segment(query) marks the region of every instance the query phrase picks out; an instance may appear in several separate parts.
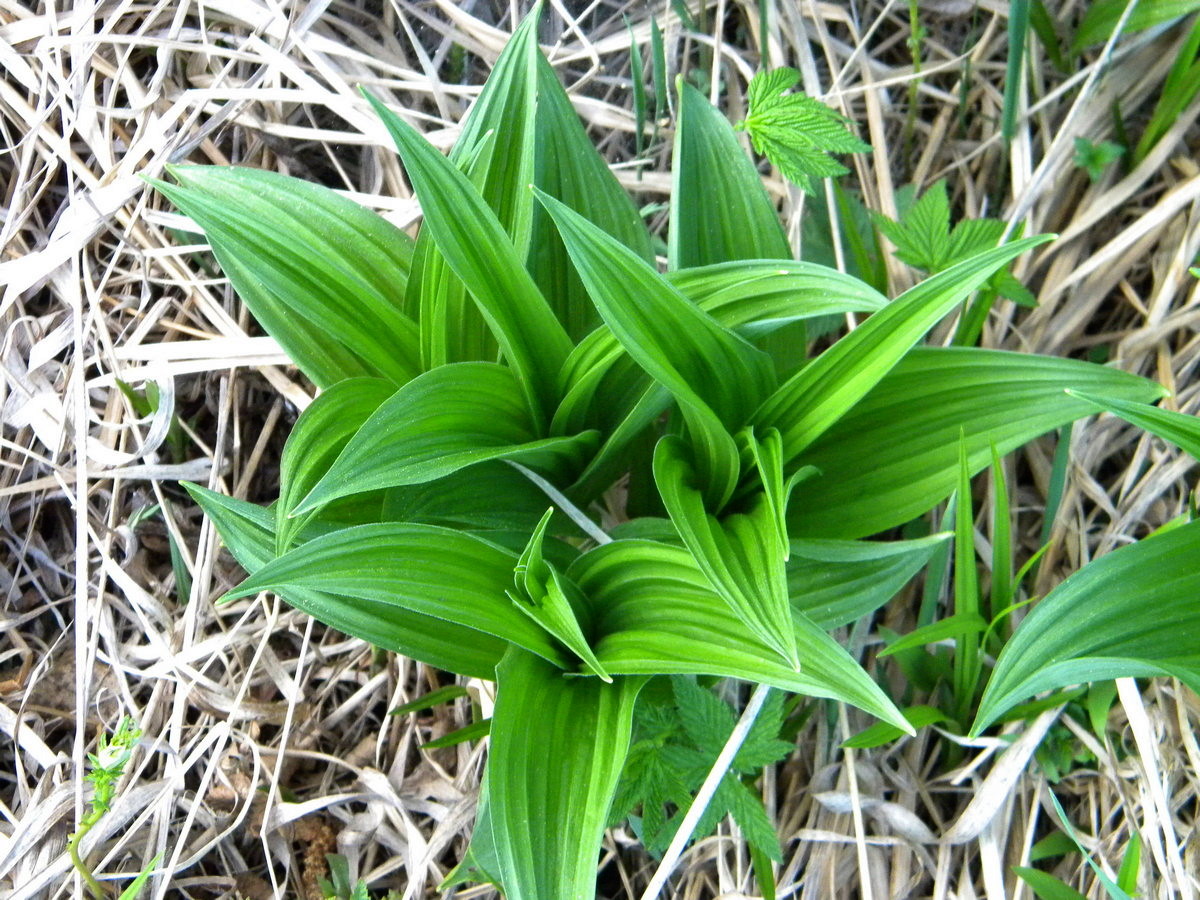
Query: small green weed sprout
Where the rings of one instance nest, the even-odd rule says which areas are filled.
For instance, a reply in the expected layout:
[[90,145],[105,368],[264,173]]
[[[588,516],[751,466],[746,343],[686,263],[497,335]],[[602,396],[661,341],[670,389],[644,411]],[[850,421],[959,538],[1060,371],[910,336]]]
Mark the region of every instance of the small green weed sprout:
[[[103,885],[96,879],[91,868],[80,854],[81,841],[111,808],[117,787],[141,734],[131,717],[125,716],[111,735],[101,733],[95,753],[88,754],[89,771],[86,778],[93,786],[90,809],[68,841],[68,853],[75,869],[79,874],[92,897],[101,900],[109,896]],[[157,856],[121,894],[120,900],[134,900],[159,861]]]

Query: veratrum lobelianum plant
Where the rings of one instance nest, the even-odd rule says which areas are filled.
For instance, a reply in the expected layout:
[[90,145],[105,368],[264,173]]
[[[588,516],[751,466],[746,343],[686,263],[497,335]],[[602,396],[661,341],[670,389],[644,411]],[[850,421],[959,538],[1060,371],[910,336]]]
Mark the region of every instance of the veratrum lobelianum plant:
[[[919,346],[926,332],[1041,236],[996,247],[952,266],[890,301],[851,276],[793,259],[775,212],[731,125],[691,87],[680,84],[675,125],[668,272],[658,272],[638,212],[593,147],[536,41],[537,8],[514,34],[468,117],[448,160],[394,113],[372,100],[394,138],[424,213],[416,242],[378,216],[315,184],[242,168],[178,166],[156,187],[202,227],[223,270],[258,320],[320,390],[284,447],[279,500],[268,509],[188,486],[250,577],[229,598],[271,590],[330,626],[450,672],[498,682],[484,792],[467,864],[472,875],[499,884],[509,900],[581,900],[593,897],[599,846],[627,750],[638,691],[650,676],[673,674],[733,677],[852,704],[908,732],[911,727],[878,684],[827,632],[879,609],[924,565],[946,535],[908,541],[865,541],[927,512],[993,457],[1093,411],[1096,397],[1141,408],[1164,393],[1155,383],[1082,362],[975,349]],[[1054,648],[1028,651],[993,675],[980,728],[1033,691],[1119,673],[1123,638],[1141,642],[1136,674],[1173,673],[1195,682],[1194,661],[1154,650],[1130,614],[1088,605],[1089,640],[1072,644],[1071,617],[1087,597],[1061,602]],[[1129,598],[1158,590],[1194,604],[1200,575],[1171,561],[1200,547],[1195,523],[1110,556],[1163,546]],[[848,313],[869,317],[813,359],[771,335],[808,318]],[[607,535],[579,511],[620,521]]]

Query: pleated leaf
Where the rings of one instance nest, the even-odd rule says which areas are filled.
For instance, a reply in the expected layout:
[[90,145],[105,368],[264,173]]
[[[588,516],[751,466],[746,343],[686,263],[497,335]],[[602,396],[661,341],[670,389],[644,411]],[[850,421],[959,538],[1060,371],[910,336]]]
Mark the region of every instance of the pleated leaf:
[[339,382],[321,393],[298,419],[287,440],[281,459],[279,499],[275,505],[276,519],[276,553],[281,554],[286,551],[308,517],[289,517],[288,513],[320,480],[349,440],[370,417],[396,390],[395,385],[383,379],[355,378]]
[[[524,258],[530,244],[532,205],[527,188],[534,171],[537,62],[540,56],[537,45],[537,27],[541,8],[540,3],[528,14],[504,48],[475,102],[467,113],[449,159],[468,176],[516,248],[518,258]],[[452,362],[495,358],[496,342],[479,308],[439,251],[430,230],[423,230],[418,239],[408,299],[409,308],[419,309],[424,368]]]
[[912,351],[847,414],[803,453],[799,461],[815,466],[822,474],[807,481],[789,506],[789,524],[792,537],[855,538],[870,536],[918,517],[951,494],[958,476],[957,449],[960,431],[964,437],[972,476],[990,463],[993,443],[1001,456],[1047,432],[1091,413],[1094,407],[1063,392],[1068,386],[1134,401],[1151,401],[1163,395],[1164,389],[1150,381],[1109,368],[1074,360],[969,348],[919,348]]
[[1086,682],[1125,677],[1176,676],[1194,690],[1200,690],[1200,542],[1200,520],[1160,533],[1095,559],[1045,596],[1022,622],[1002,650],[981,701],[972,733],[977,734],[1016,704],[1040,692]]
[[1050,239],[1047,235],[1009,243],[980,254],[918,284],[833,345],[783,385],[754,414],[753,425],[777,428],[783,437],[785,460],[790,462],[861,399],[907,353],[929,329],[987,280],[996,270],[1026,250]]
[[797,672],[751,632],[712,589],[707,577],[687,549],[634,539],[616,541],[583,554],[566,573],[589,598],[596,616],[595,654],[610,674],[688,674],[721,676],[761,682],[798,693],[844,701],[912,733],[907,721],[869,676],[838,643],[799,612],[794,614],[795,638],[802,667]]
[[292,513],[302,513],[350,494],[430,481],[476,463],[496,459],[520,459],[535,467],[576,467],[594,444],[594,434],[540,440],[513,371],[496,363],[466,362],[441,366],[413,380],[385,401],[354,435],[323,478]]
[[[534,184],[576,211],[648,262],[654,261],[649,234],[632,201],[595,148],[551,66],[539,53],[537,57],[537,113]],[[528,265],[536,281],[572,340],[579,340],[599,323],[597,313],[576,273],[552,220],[539,203],[533,209],[533,232]],[[523,190],[525,202],[534,200],[527,190]]]
[[545,661],[514,647],[498,667],[497,699],[492,721],[488,771],[488,810],[499,878],[506,900],[595,900],[596,875],[604,829],[630,742],[634,702],[644,679],[621,677],[608,684],[594,678],[568,678]]
[[695,88],[678,79],[679,103],[672,163],[673,178],[668,241],[669,267],[674,270],[738,260],[773,259],[790,260],[793,256],[776,211],[763,186],[760,175],[742,147],[730,123]]
[[736,449],[727,429],[741,425],[758,398],[769,392],[774,376],[769,357],[717,323],[669,285],[648,263],[553,198],[539,192],[538,196],[554,220],[584,284],[605,321],[627,352],[653,379],[668,389],[682,408],[697,455],[697,463],[706,495],[717,506],[725,501],[736,477]]
[[747,511],[734,513],[719,519],[706,511],[703,494],[693,486],[697,478],[686,444],[678,437],[668,436],[659,441],[654,453],[654,476],[662,500],[678,533],[717,594],[756,637],[775,651],[793,669],[801,668],[788,598],[785,565],[787,550],[786,536],[779,533],[777,511],[766,490],[756,495]]
[[167,170],[177,184],[153,181],[154,187],[202,227],[225,274],[256,318],[296,364],[321,388],[346,378],[363,375],[382,377],[401,385],[420,371],[416,324],[401,311],[412,254],[412,239],[376,214],[324,187],[275,173],[238,167],[172,166]]
[[570,656],[542,628],[512,606],[507,596],[517,556],[477,537],[445,528],[404,523],[382,523],[352,527],[322,535],[265,564],[225,597],[231,599],[270,589],[285,596],[298,589],[334,593],[359,601],[383,604],[482,631],[508,642],[522,646],[561,667],[570,665]]
[[1146,404],[1132,402],[1116,397],[1103,396],[1085,391],[1068,389],[1067,393],[1090,404],[1099,410],[1105,410],[1164,440],[1176,445],[1195,459],[1200,460],[1200,417],[1165,409]]
[[402,119],[373,98],[369,98],[392,135],[422,207],[424,228],[428,228],[440,253],[477,302],[506,359],[516,372],[538,425],[558,403],[556,378],[571,348],[571,342],[524,265],[523,255],[514,247],[499,220],[469,179]]
[[830,629],[851,623],[875,611],[894,598],[903,586],[920,572],[949,535],[939,534],[915,540],[880,542],[804,539],[791,541],[791,555],[787,568],[788,591],[792,607],[804,613],[820,628]]
[[[497,665],[507,647],[507,643],[483,631],[380,601],[341,594],[337,588],[327,591],[295,586],[279,592],[291,606],[344,633],[443,670],[471,677],[492,679]],[[216,526],[224,542],[239,563],[253,576],[275,558],[275,518],[272,511],[210,491],[197,485],[184,483],[184,487]]]

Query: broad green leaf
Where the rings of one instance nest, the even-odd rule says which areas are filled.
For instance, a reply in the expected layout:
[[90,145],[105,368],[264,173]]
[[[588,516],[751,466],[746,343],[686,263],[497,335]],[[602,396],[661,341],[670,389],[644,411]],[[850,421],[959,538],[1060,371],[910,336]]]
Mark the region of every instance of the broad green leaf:
[[201,166],[169,166],[167,172],[179,183],[150,182],[203,229],[216,257],[234,287],[260,323],[320,388],[349,377],[369,374],[402,384],[420,372],[416,325],[400,310],[412,254],[412,240],[377,214],[321,186],[271,172],[239,167]]
[[437,248],[476,300],[508,363],[513,367],[539,424],[557,404],[556,378],[572,346],[569,338],[525,267],[523,257],[510,241],[500,221],[465,175],[397,115],[367,95],[394,139],[423,210],[424,224],[431,232]]
[[774,380],[770,359],[704,313],[668,284],[648,263],[559,202],[539,192],[538,197],[554,220],[587,290],[610,329],[633,359],[673,395],[683,410],[693,443],[699,450],[697,462],[707,497],[718,506],[726,500],[736,477],[735,448],[728,429],[741,425],[758,398],[765,395]]
[[288,514],[324,475],[351,437],[395,391],[395,384],[382,379],[368,378],[354,378],[340,382],[321,392],[300,417],[287,439],[280,464],[280,487],[279,498],[275,506],[276,553],[281,554],[286,551],[308,517],[289,518]]
[[476,463],[501,458],[520,459],[535,467],[575,469],[594,443],[594,434],[537,440],[535,427],[512,370],[494,363],[450,363],[417,377],[380,406],[352,438],[325,476],[293,512],[304,512],[350,494],[429,481]]
[[441,527],[400,523],[382,523],[352,527],[319,536],[259,568],[251,577],[226,595],[227,600],[271,589],[285,596],[298,589],[325,592],[411,611],[475,629],[523,647],[563,667],[570,666],[570,657],[543,629],[513,607],[504,593],[511,587],[516,557],[495,545],[473,536]]
[[911,349],[930,328],[984,282],[996,269],[1031,247],[1045,242],[1050,237],[1035,237],[1006,244],[957,265],[918,284],[832,346],[782,386],[754,414],[753,425],[778,428],[783,438],[786,461],[790,462],[860,400]]
[[1101,410],[1107,411],[1179,447],[1195,459],[1200,460],[1200,417],[1165,409],[1116,397],[1105,396],[1081,390],[1068,389],[1067,393],[1084,401]]
[[839,644],[799,613],[794,614],[796,642],[801,663],[800,672],[788,665],[741,622],[716,593],[688,550],[645,540],[620,540],[585,553],[566,572],[591,601],[596,617],[595,655],[611,674],[689,674],[731,677],[765,683],[798,693],[844,701],[912,733],[909,724],[881,690]]
[[[505,462],[498,460],[476,464],[432,481],[388,489],[385,493],[382,517],[384,521],[403,521],[463,528],[469,530],[503,530],[524,532],[526,539],[545,511],[546,495],[526,477]],[[556,534],[571,533],[571,527],[566,516],[557,516],[551,530]]]
[[[1078,52],[1088,47],[1105,41],[1109,38],[1125,10],[1130,4],[1130,0],[1096,0],[1087,6],[1087,11],[1076,32],[1071,44],[1072,52]],[[1200,0],[1140,0],[1126,22],[1123,34],[1127,35],[1188,15],[1200,8]]]
[[439,886],[439,891],[445,892],[458,885],[470,881],[500,886],[499,863],[492,829],[487,775],[486,770],[479,788],[475,823],[468,847],[458,865],[450,872]]
[[676,270],[737,260],[770,259],[791,259],[793,255],[779,221],[778,215],[764,188],[759,174],[741,146],[731,124],[695,88],[678,78],[679,101],[672,164],[673,177],[668,246],[669,269]]
[[788,592],[785,566],[788,550],[786,535],[779,530],[783,504],[772,504],[771,493],[781,494],[784,504],[787,499],[781,476],[771,480],[773,489],[756,493],[745,512],[735,512],[719,518],[706,512],[703,494],[695,488],[696,474],[686,444],[678,437],[668,436],[659,441],[654,453],[654,475],[659,492],[676,529],[717,594],[754,635],[774,650],[792,669],[800,669]]
[[610,685],[593,678],[567,678],[547,662],[513,647],[497,669],[497,699],[492,721],[488,774],[488,809],[500,880],[506,900],[595,900],[596,872],[608,813],[629,746],[635,698],[645,679],[622,677]]
[[[653,259],[649,234],[636,208],[591,141],[551,65],[539,54],[537,61],[537,138],[535,142],[535,185],[580,214],[650,263]],[[599,323],[596,312],[574,268],[551,218],[540,204],[533,204],[533,236],[529,258],[530,271],[572,340],[579,340]],[[527,189],[523,191],[526,202],[534,201]]]
[[543,541],[554,509],[550,508],[544,515],[527,543],[515,567],[515,590],[507,593],[514,605],[575,654],[591,672],[606,682],[613,681],[593,653],[580,621],[591,631],[590,610],[586,600],[577,588],[561,575],[543,556]]
[[[281,591],[281,595],[289,604],[340,631],[446,671],[477,678],[492,679],[497,665],[507,646],[505,642],[485,632],[375,600],[348,597],[338,593],[296,587]],[[275,558],[274,514],[271,510],[221,495],[194,484],[184,483],[184,487],[216,526],[224,542],[238,562],[253,576]]]
[[920,627],[889,644],[878,656],[883,657],[914,648],[952,639],[981,635],[988,628],[988,623],[981,615],[969,613],[958,613]]
[[1200,567],[1200,522],[1193,522],[1112,552],[1089,563],[1048,594],[1019,625],[998,658],[983,697],[972,733],[976,735],[1012,706],[1036,693],[1079,683],[1122,677],[1175,676],[1194,690],[1200,689]]
[[799,462],[815,466],[822,474],[807,481],[789,505],[789,524],[793,537],[856,538],[875,534],[918,517],[951,494],[958,476],[957,447],[960,431],[966,436],[970,472],[977,473],[990,462],[992,443],[1002,455],[1047,432],[1090,413],[1093,407],[1064,393],[1068,386],[1135,401],[1157,399],[1164,391],[1152,382],[1109,368],[1073,360],[968,348],[919,348],[912,351],[847,414],[800,455]]
[[851,623],[883,606],[924,567],[934,553],[948,538],[948,534],[936,534],[928,537],[907,541],[876,542],[809,539],[791,541],[787,572],[789,597],[793,608],[804,613],[820,628],[830,629]]

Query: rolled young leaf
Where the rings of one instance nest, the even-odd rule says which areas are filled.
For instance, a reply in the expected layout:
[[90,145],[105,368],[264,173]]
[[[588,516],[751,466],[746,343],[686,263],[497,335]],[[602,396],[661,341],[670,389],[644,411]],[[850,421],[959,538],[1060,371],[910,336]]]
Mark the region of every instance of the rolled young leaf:
[[1175,676],[1194,690],[1200,690],[1200,531],[1199,520],[1144,539],[1092,561],[1045,596],[1017,628],[999,655],[981,701],[972,734],[977,734],[1018,703],[1036,693],[1080,683],[1123,677]]
[[474,362],[449,364],[427,372],[397,391],[364,423],[309,495],[292,512],[301,513],[350,494],[434,480],[472,464],[495,459],[521,459],[536,468],[561,466],[566,474],[577,469],[594,443],[595,433],[539,440],[516,376],[510,369],[495,363]]
[[619,677],[611,685],[594,678],[568,678],[540,658],[513,647],[497,669],[497,699],[492,721],[488,769],[488,810],[499,877],[506,900],[595,900],[596,870],[609,810],[630,743],[634,703],[644,678]]
[[377,214],[321,186],[274,173],[238,167],[171,166],[166,170],[179,183],[150,182],[204,230],[215,256],[238,293],[264,328],[319,387],[327,387],[345,378],[368,374],[402,384],[420,372],[416,325],[401,310],[412,253],[412,239]]
[[[503,641],[482,631],[375,600],[348,597],[339,593],[297,587],[280,590],[280,595],[292,606],[339,631],[443,670],[470,677],[492,679],[497,665],[508,645]],[[216,526],[224,542],[238,562],[253,576],[275,558],[274,516],[272,511],[210,491],[186,481],[183,485]]]
[[1135,401],[1160,398],[1164,389],[1150,381],[1114,369],[1073,360],[971,348],[915,348],[851,410],[803,453],[798,461],[815,466],[822,474],[807,481],[788,509],[792,537],[861,538],[910,521],[950,495],[957,479],[957,449],[960,432],[965,436],[970,471],[974,475],[990,463],[993,442],[1001,456],[1047,432],[1090,413],[1093,407],[1064,393],[1070,386]]
[[562,668],[572,667],[571,657],[548,633],[511,605],[504,592],[511,587],[516,555],[477,537],[440,527],[402,523],[385,523],[347,528],[314,538],[265,565],[225,596],[228,600],[271,589],[286,596],[297,589],[319,591],[407,610],[472,628],[526,648]]

